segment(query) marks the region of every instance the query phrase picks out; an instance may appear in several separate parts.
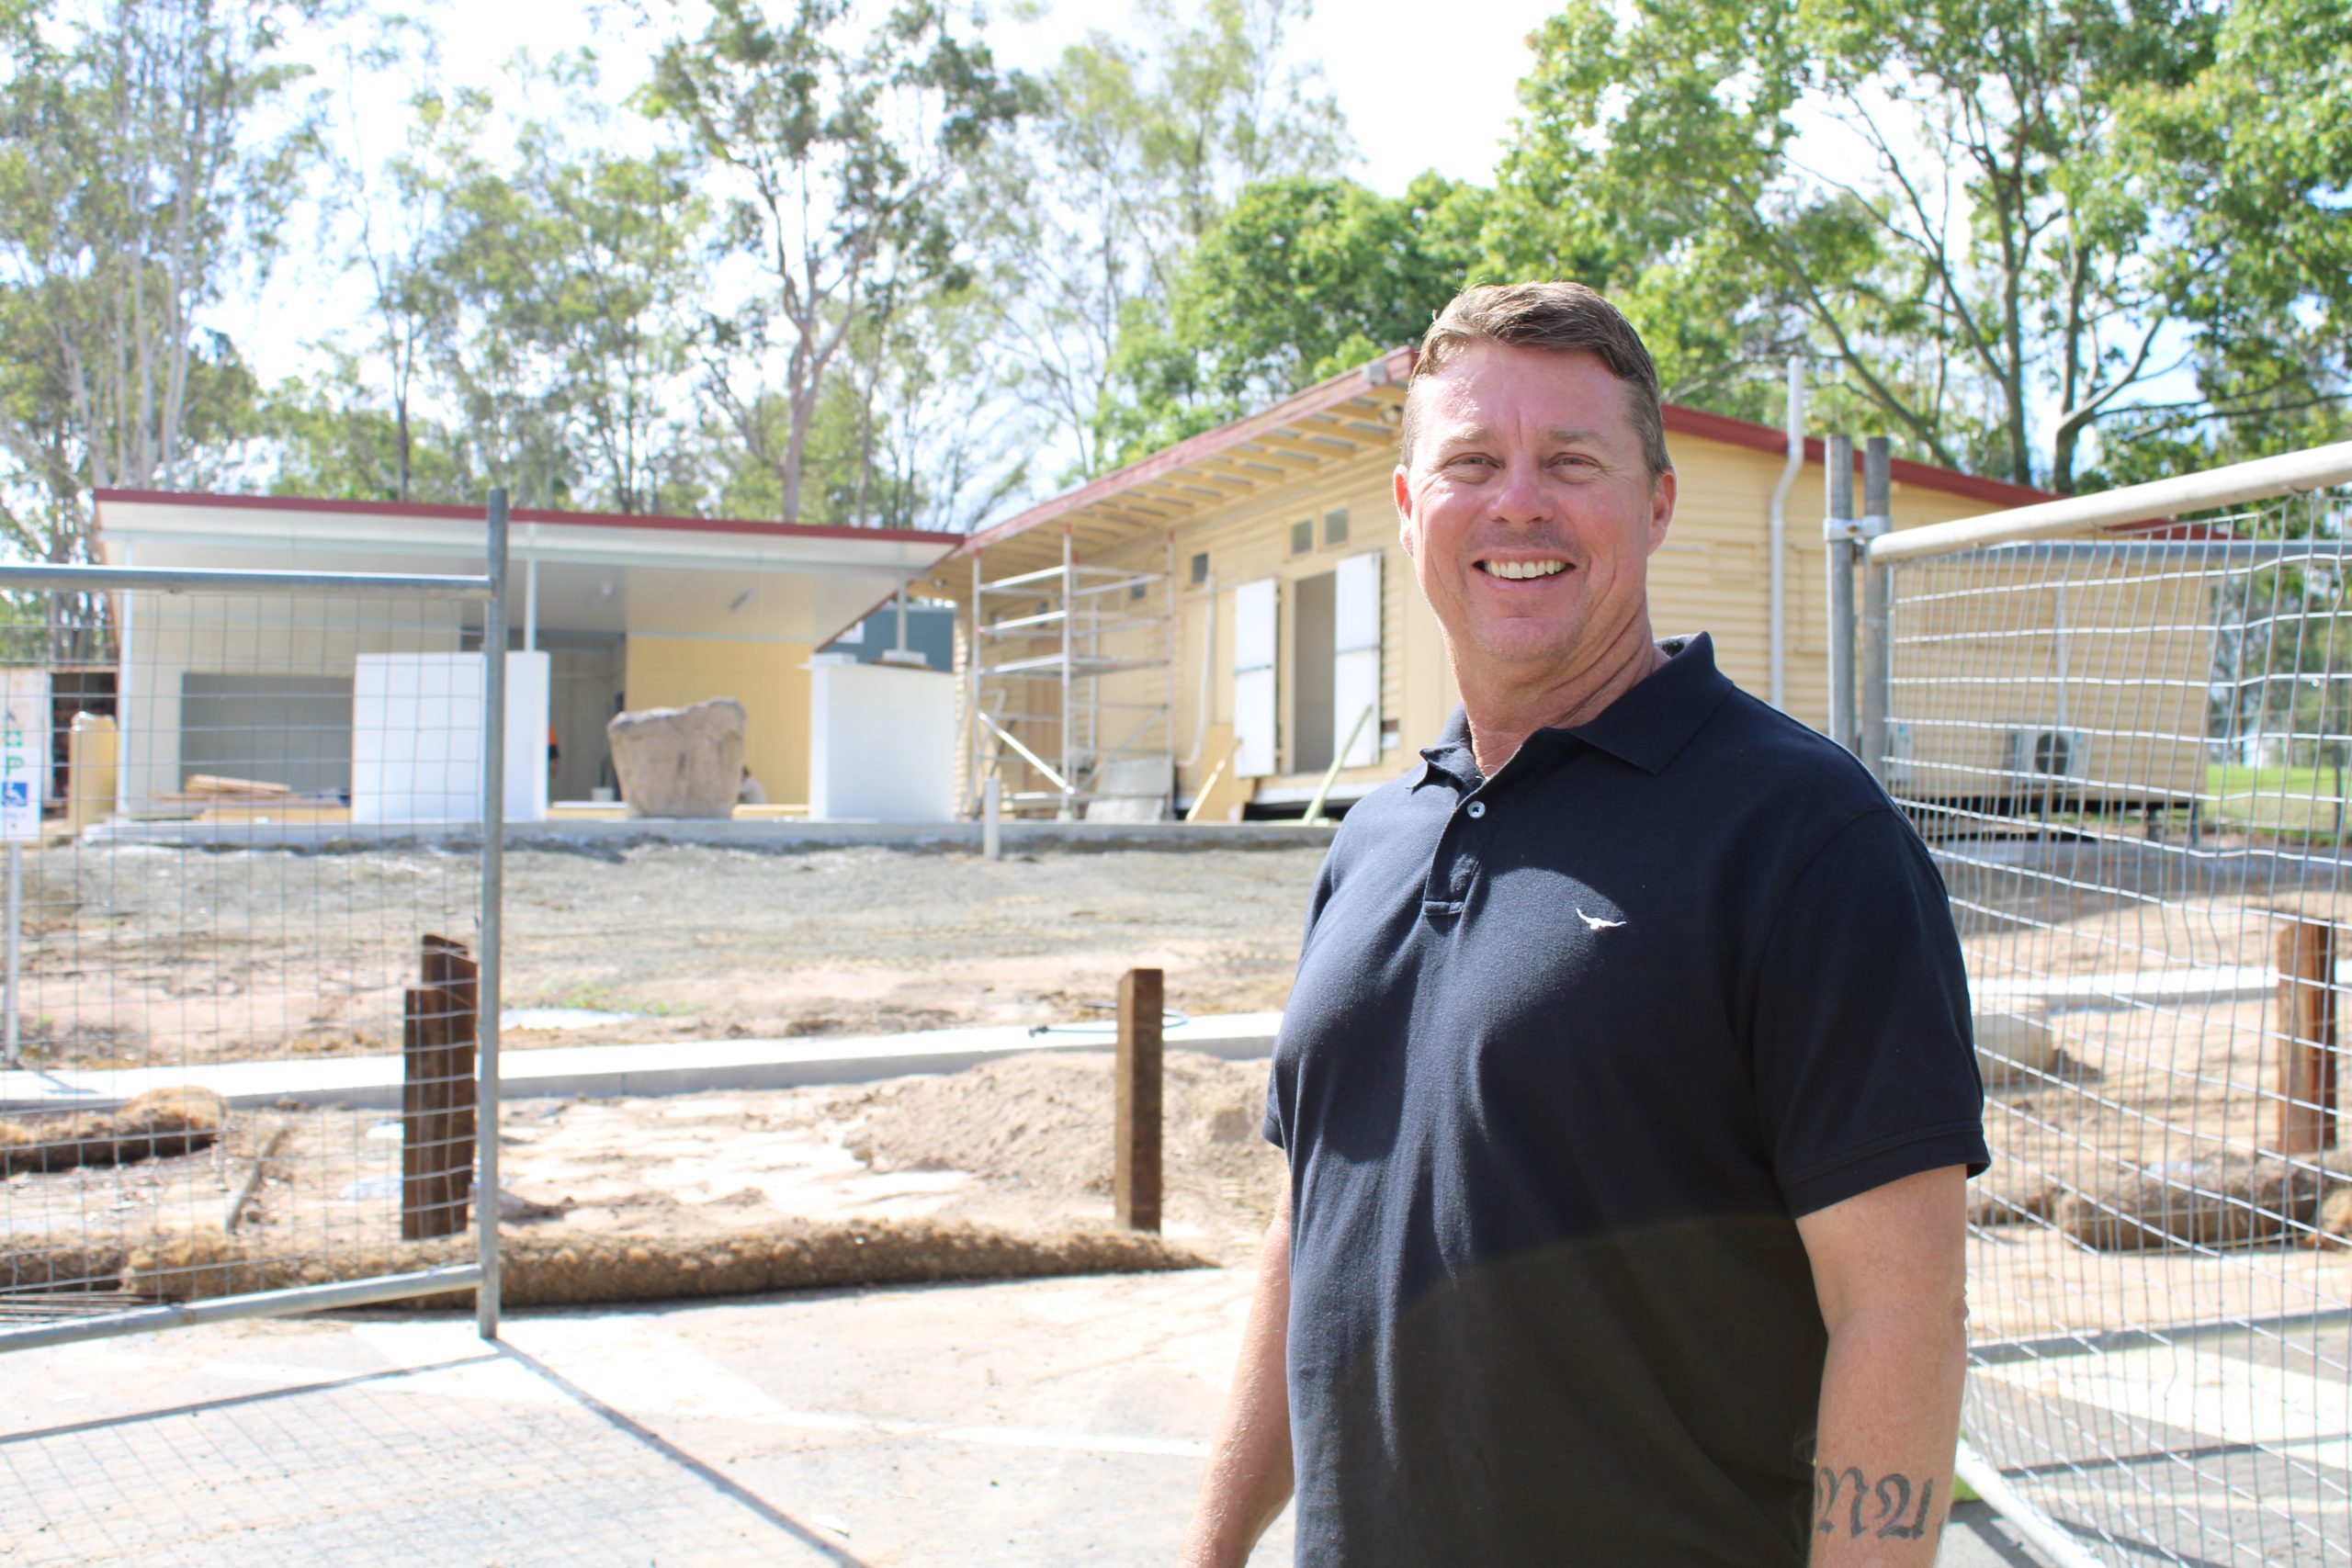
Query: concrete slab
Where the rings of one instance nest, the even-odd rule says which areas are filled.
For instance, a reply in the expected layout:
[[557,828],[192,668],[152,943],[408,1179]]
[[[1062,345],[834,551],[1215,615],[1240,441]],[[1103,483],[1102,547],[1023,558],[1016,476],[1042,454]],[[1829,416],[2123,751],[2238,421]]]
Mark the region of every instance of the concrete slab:
[[[501,1078],[505,1098],[652,1096],[724,1089],[771,1089],[871,1081],[919,1073],[954,1073],[1001,1056],[1042,1050],[1106,1048],[1115,1032],[1108,1027],[1059,1026],[1037,1033],[1018,1026],[980,1027],[891,1035],[730,1039],[544,1048],[502,1054]],[[135,1068],[0,1071],[0,1111],[106,1109],[152,1089],[187,1085],[212,1089],[232,1106],[266,1106],[284,1101],[397,1110],[401,1102],[402,1062],[394,1055]],[[1239,1061],[1268,1056],[1282,1016],[1276,1011],[1195,1018],[1163,1031],[1166,1045]]]
[[[1171,1561],[1236,1349],[1250,1284],[1245,1269],[797,1295],[676,1307],[526,1313],[510,1319],[504,1348],[484,1348],[462,1319],[415,1314],[234,1325],[0,1357],[0,1556],[28,1563],[375,1562],[748,1564],[1160,1565]],[[2036,1563],[1981,1509],[1962,1506],[1944,1541],[1942,1568],[1998,1568]],[[1290,1560],[1287,1515],[1252,1558],[1261,1568]]]
[[[702,821],[656,818],[563,819],[508,824],[503,840],[509,847],[571,848],[606,852],[645,842],[692,843],[782,852],[867,845],[978,852],[983,830],[977,821],[912,824],[757,818]],[[337,850],[427,842],[462,848],[481,841],[479,824],[462,823],[381,826],[316,822],[145,820],[103,824],[85,836],[89,841],[245,849]],[[1097,850],[1271,847],[1328,844],[1336,828],[1292,820],[1215,824],[1026,821],[1005,820],[1000,827],[1005,854]]]

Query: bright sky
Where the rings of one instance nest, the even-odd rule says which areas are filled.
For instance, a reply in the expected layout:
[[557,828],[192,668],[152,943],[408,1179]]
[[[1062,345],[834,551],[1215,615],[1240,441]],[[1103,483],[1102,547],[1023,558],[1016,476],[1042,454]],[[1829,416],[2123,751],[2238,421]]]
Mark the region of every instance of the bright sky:
[[[1487,181],[1517,109],[1516,86],[1530,57],[1524,39],[1551,12],[1557,0],[1448,0],[1442,32],[1432,32],[1427,0],[1324,0],[1292,44],[1295,60],[1319,62],[1364,158],[1355,175],[1384,193],[1398,194],[1414,175],[1431,166],[1453,178]],[[603,62],[607,88],[625,91],[660,32],[630,26],[633,4],[526,0],[493,6],[427,0],[415,12],[441,33],[439,80],[446,85],[500,85],[504,62],[526,49],[541,58],[593,47]],[[293,263],[230,331],[266,382],[307,368],[324,323],[349,323],[366,307],[362,282],[298,244]],[[1024,19],[1011,0],[993,0],[989,33],[1002,64],[1041,70],[1090,28],[1116,31],[1130,13],[1125,0],[1057,0]],[[404,100],[420,77],[413,70],[357,80],[345,97],[345,66],[322,54],[313,59],[316,85],[334,95],[334,134],[361,139],[368,162],[377,161],[396,147],[408,117]],[[1435,75],[1429,62],[1442,53],[1443,86],[1434,90],[1415,79]]]
[[[1433,26],[1428,0],[1324,0],[1295,38],[1295,57],[1319,62],[1364,153],[1366,182],[1385,193],[1398,193],[1413,175],[1431,165],[1456,178],[1487,179],[1516,107],[1515,88],[1529,59],[1525,38],[1556,8],[1557,0],[1446,0],[1442,25]],[[519,0],[503,6],[428,6],[424,11],[444,29],[443,62],[453,81],[492,82],[503,62],[523,48],[544,54],[596,44],[616,78],[628,73],[628,30],[606,6]],[[1117,32],[1129,12],[1122,0],[1050,0],[1035,20],[1019,19],[1008,0],[996,0],[988,31],[1001,62],[1023,69],[1040,69],[1091,28]],[[1424,91],[1425,107],[1407,107],[1418,82],[1442,73],[1442,88]]]

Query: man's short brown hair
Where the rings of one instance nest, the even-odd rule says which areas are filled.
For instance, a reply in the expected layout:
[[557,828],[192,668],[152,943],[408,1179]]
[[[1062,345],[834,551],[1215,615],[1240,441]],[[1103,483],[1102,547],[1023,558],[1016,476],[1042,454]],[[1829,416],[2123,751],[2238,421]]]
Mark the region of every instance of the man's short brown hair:
[[1672,468],[1666,446],[1657,375],[1653,360],[1633,325],[1618,309],[1591,288],[1575,282],[1547,281],[1473,287],[1457,295],[1438,316],[1421,342],[1411,376],[1400,431],[1400,459],[1409,465],[1418,423],[1416,390],[1421,381],[1479,344],[1489,343],[1561,352],[1591,352],[1626,389],[1629,411],[1652,480]]

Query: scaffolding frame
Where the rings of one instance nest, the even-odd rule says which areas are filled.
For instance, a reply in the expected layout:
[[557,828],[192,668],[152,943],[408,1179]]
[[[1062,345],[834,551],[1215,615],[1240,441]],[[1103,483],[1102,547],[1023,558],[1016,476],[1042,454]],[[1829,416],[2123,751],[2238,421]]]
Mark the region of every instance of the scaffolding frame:
[[[967,694],[970,809],[977,814],[987,779],[997,778],[1005,807],[1017,815],[1049,811],[1057,819],[1076,820],[1103,793],[1099,787],[1112,763],[1149,759],[1165,764],[1163,815],[1172,812],[1174,794],[1177,603],[1174,535],[1167,532],[1162,571],[1079,563],[1070,528],[1064,525],[1060,563],[988,581],[980,551],[973,554]],[[1166,671],[1159,699],[1141,701],[1103,695],[1104,680],[1154,670]],[[1148,634],[1140,654],[1113,653],[1105,641],[1135,631]],[[1139,611],[1136,590],[1148,591],[1156,583],[1162,589],[1157,612]],[[1058,647],[1013,652],[1012,643],[1057,639]],[[1012,601],[1029,601],[1037,607],[1026,612],[990,615]],[[1035,682],[1055,682],[1057,694],[1037,704]],[[1132,720],[1107,747],[1103,737],[1126,717]]]

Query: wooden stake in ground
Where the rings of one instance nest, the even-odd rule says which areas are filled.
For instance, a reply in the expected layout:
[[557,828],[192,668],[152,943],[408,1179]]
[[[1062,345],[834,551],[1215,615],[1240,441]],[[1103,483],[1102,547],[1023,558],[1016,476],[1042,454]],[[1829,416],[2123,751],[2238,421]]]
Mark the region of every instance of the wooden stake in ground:
[[2282,1154],[2314,1154],[2336,1145],[2337,1066],[2334,926],[2324,922],[2296,919],[2279,932],[2278,949],[2278,1025],[2280,1037],[2278,1147]]
[[1135,968],[1123,974],[1118,987],[1118,1032],[1115,1077],[1114,1214],[1119,1224],[1157,1234],[1161,1228],[1162,1160],[1163,972],[1156,968]]
[[407,990],[404,1022],[402,1239],[420,1240],[459,1233],[467,1227],[474,1150],[477,967],[462,944],[430,935],[424,940],[423,970],[426,985]]

